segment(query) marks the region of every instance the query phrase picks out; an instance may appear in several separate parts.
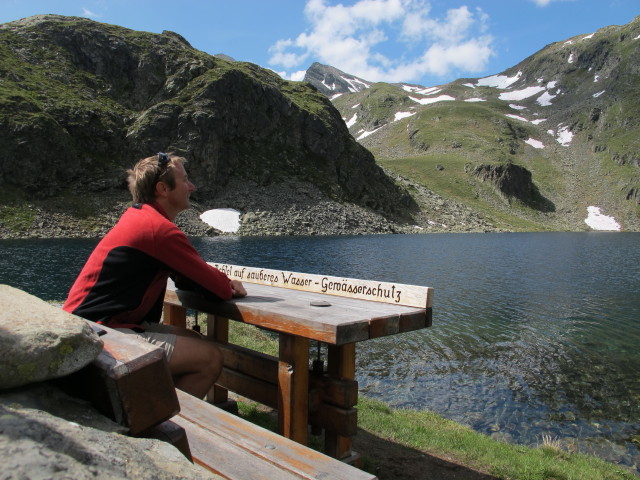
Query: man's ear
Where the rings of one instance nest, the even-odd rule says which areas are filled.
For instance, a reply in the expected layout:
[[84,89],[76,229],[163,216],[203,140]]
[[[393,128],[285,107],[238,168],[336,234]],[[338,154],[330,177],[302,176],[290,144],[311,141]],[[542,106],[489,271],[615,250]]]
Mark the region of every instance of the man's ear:
[[161,181],[156,182],[155,190],[156,198],[161,198],[166,197],[167,193],[169,190],[167,184]]

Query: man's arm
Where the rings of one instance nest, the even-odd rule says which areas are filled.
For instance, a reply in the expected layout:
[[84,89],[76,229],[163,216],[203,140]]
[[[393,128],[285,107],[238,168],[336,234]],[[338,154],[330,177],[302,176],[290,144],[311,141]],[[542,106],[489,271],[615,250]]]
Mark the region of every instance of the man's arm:
[[189,241],[184,233],[172,223],[172,228],[160,235],[156,242],[156,252],[157,258],[167,265],[174,274],[177,280],[182,278],[194,283],[223,300],[228,300],[234,296],[246,296],[246,291],[240,282],[230,280],[228,276],[205,262]]

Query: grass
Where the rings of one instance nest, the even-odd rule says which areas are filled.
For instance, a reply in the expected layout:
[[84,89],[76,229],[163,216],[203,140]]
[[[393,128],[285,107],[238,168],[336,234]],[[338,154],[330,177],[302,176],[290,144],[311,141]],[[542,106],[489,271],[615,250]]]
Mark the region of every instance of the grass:
[[27,207],[23,206],[0,206],[0,225],[2,225],[10,231],[19,233],[24,232],[30,229],[35,219],[35,213]]
[[637,477],[624,468],[589,455],[565,452],[561,450],[553,439],[543,440],[541,446],[534,448],[501,442],[474,431],[470,428],[443,418],[429,411],[403,410],[392,409],[380,402],[361,397],[358,407],[358,418],[360,428],[391,441],[438,456],[447,456],[456,462],[501,478],[517,480],[586,479],[631,479]]
[[[566,452],[561,449],[558,441],[550,436],[543,436],[540,446],[535,448],[501,442],[479,433],[468,427],[446,419],[430,411],[391,408],[382,402],[361,396],[358,405],[358,423],[360,428],[380,438],[436,456],[445,457],[451,461],[509,480],[579,480],[638,479],[636,475],[624,468],[590,455]],[[277,355],[277,337],[269,332],[236,322],[230,322],[230,341],[272,355]],[[269,429],[275,430],[276,426],[273,416],[265,412],[257,403],[241,402],[239,406],[240,416]],[[311,436],[311,447],[320,449],[320,440]],[[365,457],[365,465],[375,465],[375,459],[366,458],[366,452],[362,452]]]
[[[497,205],[498,197],[489,185],[485,185],[478,181],[473,181],[471,175],[465,171],[465,166],[469,163],[468,159],[461,155],[451,154],[440,154],[421,157],[397,159],[377,160],[380,165],[393,172],[425,186],[431,190],[446,198],[451,199],[468,206],[494,222],[499,227],[520,231],[541,231],[549,229],[542,224],[513,213],[519,211],[516,203]],[[446,165],[445,170],[439,170],[436,165]],[[531,209],[526,209],[527,213],[531,213]]]

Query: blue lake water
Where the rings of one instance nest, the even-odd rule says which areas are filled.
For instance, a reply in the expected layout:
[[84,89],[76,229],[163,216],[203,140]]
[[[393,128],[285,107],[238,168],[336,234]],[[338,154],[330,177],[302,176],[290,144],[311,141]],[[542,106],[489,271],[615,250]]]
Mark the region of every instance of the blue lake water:
[[[319,237],[199,238],[192,241],[207,261],[430,286],[435,288],[433,328],[360,343],[357,350],[357,378],[362,394],[399,407],[428,409],[487,434],[511,442],[537,446],[545,434],[558,439],[567,450],[588,452],[637,469],[640,459],[640,233],[589,233],[449,234]],[[96,241],[92,240],[24,240],[0,242],[0,281],[47,299],[62,299]]]

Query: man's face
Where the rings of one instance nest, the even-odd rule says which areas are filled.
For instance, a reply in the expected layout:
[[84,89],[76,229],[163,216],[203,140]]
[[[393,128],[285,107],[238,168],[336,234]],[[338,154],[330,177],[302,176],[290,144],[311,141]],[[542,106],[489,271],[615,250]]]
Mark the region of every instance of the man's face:
[[189,179],[183,164],[174,165],[175,189],[169,190],[167,196],[167,200],[174,211],[179,212],[188,209],[190,205],[189,200],[190,194],[196,189]]

